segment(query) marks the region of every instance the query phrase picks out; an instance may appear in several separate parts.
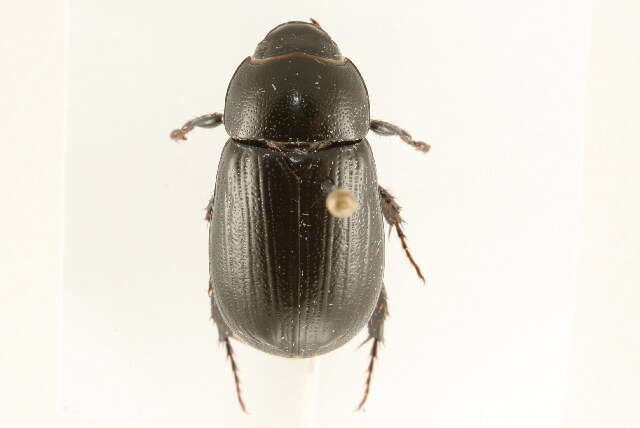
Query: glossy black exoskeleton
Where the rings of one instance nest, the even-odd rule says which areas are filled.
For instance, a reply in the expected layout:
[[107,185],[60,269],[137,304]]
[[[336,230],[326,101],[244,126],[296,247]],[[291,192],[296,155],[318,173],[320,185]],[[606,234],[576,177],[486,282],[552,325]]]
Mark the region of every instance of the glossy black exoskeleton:
[[371,376],[387,313],[386,293],[383,284],[384,248],[383,218],[396,230],[405,252],[420,278],[425,281],[407,247],[398,205],[389,193],[378,185],[375,165],[366,135],[369,129],[381,135],[397,135],[418,150],[427,152],[429,145],[412,139],[407,132],[390,123],[370,119],[368,93],[362,77],[352,62],[341,54],[337,46],[316,21],[310,22],[288,22],[274,28],[257,47],[254,54],[241,62],[228,87],[223,114],[215,113],[197,117],[171,133],[172,139],[181,140],[195,127],[215,127],[223,122],[229,136],[219,164],[214,194],[207,207],[206,218],[210,223],[209,246],[210,274],[209,291],[212,315],[231,361],[240,406],[245,409],[240,393],[237,369],[229,339],[233,337],[262,351],[279,356],[299,358],[313,357],[336,349],[351,339],[367,324],[372,345],[371,356],[364,396],[358,407],[362,407],[368,395]]

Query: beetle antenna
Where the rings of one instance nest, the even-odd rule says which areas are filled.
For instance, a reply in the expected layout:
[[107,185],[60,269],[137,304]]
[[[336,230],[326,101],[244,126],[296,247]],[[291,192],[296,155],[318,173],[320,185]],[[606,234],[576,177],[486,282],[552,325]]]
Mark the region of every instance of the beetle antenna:
[[370,120],[370,129],[377,134],[385,136],[396,135],[400,137],[403,141],[412,146],[419,151],[424,152],[428,152],[430,149],[430,145],[424,142],[414,140],[408,132],[401,128],[391,123],[379,120]]

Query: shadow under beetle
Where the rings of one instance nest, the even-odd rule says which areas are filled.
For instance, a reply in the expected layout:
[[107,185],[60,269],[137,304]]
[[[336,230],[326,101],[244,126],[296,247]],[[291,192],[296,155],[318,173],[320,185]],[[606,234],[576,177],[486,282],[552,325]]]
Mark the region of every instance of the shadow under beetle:
[[370,119],[368,93],[360,73],[315,20],[310,23],[293,21],[275,27],[237,69],[228,87],[223,113],[206,114],[189,121],[171,133],[173,140],[184,140],[193,127],[212,128],[223,123],[230,137],[223,150],[217,174],[214,194],[206,209],[206,220],[210,223],[209,242],[211,314],[231,362],[239,404],[246,412],[230,338],[235,338],[262,351],[283,357],[308,358],[332,351],[349,341],[367,324],[372,345],[364,395],[358,406],[362,408],[368,396],[373,368],[388,312],[386,293],[383,283],[384,251],[383,217],[395,230],[408,259],[423,282],[423,276],[407,247],[399,206],[392,195],[377,183],[375,163],[365,134],[370,130],[382,135],[396,135],[419,151],[427,152],[430,145],[413,139],[409,133],[390,123]]

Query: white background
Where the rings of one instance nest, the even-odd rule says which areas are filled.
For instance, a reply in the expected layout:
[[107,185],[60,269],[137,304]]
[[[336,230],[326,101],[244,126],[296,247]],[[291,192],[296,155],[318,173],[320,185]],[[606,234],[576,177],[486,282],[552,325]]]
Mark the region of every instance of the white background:
[[[354,343],[320,361],[319,426],[388,426],[402,416],[421,426],[463,427],[492,426],[590,427],[638,425],[632,402],[638,391],[637,292],[637,238],[633,139],[637,140],[638,58],[637,13],[607,5],[596,7],[585,126],[583,96],[590,13],[584,2],[507,3],[494,1],[480,7],[471,2],[453,2],[447,6],[357,8],[354,2],[310,11],[269,7],[250,20],[245,3],[229,10],[205,1],[149,9],[147,4],[71,2],[66,51],[61,3],[13,10],[3,23],[3,58],[10,58],[2,88],[9,101],[3,104],[9,165],[2,168],[5,199],[2,256],[2,388],[5,426],[297,426],[302,364],[268,357],[237,345],[248,400],[254,415],[246,418],[236,410],[228,369],[206,316],[206,228],[199,219],[208,196],[224,132],[201,132],[182,147],[170,144],[165,133],[193,114],[221,108],[227,81],[236,65],[272,26],[284,19],[316,17],[364,73],[371,94],[373,116],[398,122],[418,136],[428,136],[435,150],[424,158],[390,139],[372,137],[381,182],[396,192],[405,210],[412,247],[429,274],[430,287],[420,290],[394,239],[389,243],[387,276],[392,316],[367,413],[354,417],[351,411],[360,394],[366,350],[354,351]],[[585,178],[584,251],[579,263],[583,149]],[[66,249],[64,285],[60,281],[62,248]],[[575,295],[579,307],[572,335]],[[363,25],[344,26],[351,16]],[[388,62],[389,51],[404,61]],[[64,55],[68,55],[65,90]]]

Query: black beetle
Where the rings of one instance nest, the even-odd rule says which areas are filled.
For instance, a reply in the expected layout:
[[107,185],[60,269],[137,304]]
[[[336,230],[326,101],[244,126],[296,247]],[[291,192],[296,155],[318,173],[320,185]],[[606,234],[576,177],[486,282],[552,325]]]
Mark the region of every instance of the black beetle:
[[386,293],[383,284],[384,250],[383,218],[395,229],[408,258],[420,278],[424,279],[407,246],[398,205],[390,193],[378,185],[375,164],[366,135],[369,129],[381,135],[396,135],[420,151],[429,151],[429,144],[413,140],[409,133],[387,122],[370,120],[368,92],[360,73],[352,62],[341,54],[337,46],[315,20],[286,22],[274,28],[257,47],[253,56],[247,57],[236,70],[227,90],[224,112],[198,116],[170,134],[174,140],[186,140],[185,135],[195,127],[211,128],[224,123],[229,138],[224,148],[218,169],[214,194],[206,209],[206,220],[210,223],[209,242],[211,314],[231,362],[240,407],[246,410],[240,392],[237,368],[229,338],[233,337],[262,351],[279,356],[299,358],[313,357],[336,349],[351,339],[367,324],[372,347],[364,395],[358,406],[362,408],[368,395],[374,361],[383,335],[383,326],[387,311]]

